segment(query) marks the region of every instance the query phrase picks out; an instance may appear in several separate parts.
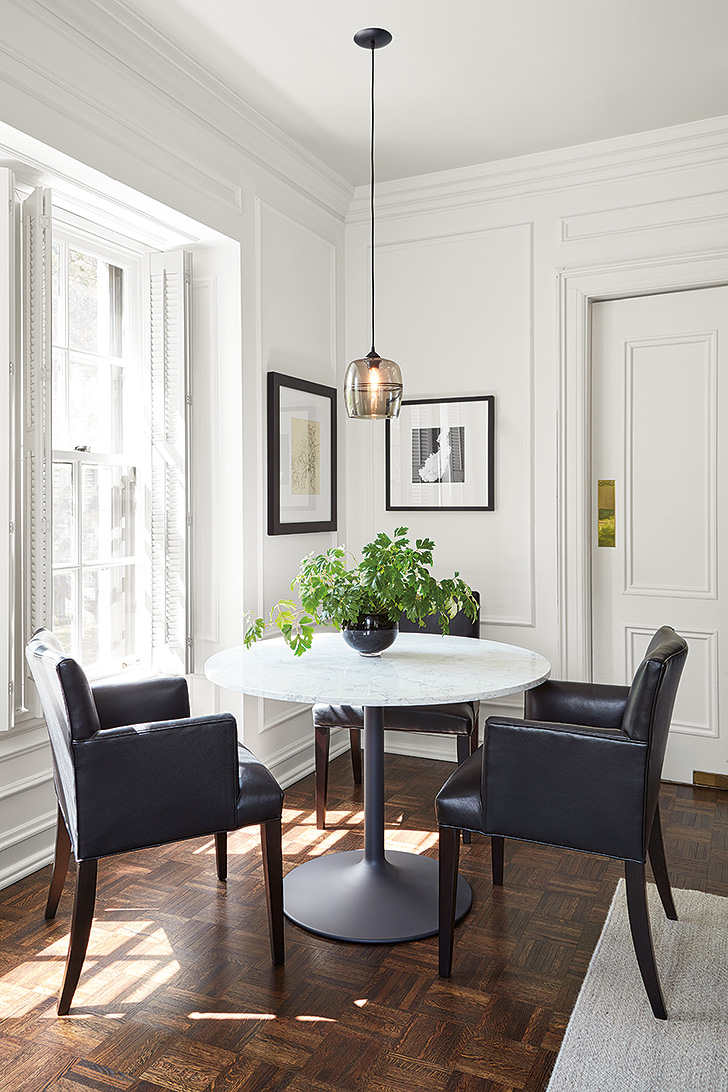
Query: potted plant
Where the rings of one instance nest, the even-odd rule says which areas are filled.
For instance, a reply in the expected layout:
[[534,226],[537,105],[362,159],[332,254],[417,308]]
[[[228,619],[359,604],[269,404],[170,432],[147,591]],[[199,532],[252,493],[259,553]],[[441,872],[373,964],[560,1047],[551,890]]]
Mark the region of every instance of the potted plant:
[[351,566],[347,564],[350,557],[344,547],[333,547],[324,553],[305,557],[291,585],[300,595],[301,607],[292,600],[281,600],[273,607],[267,620],[247,613],[244,642],[247,647],[262,637],[268,626],[276,626],[296,656],[311,648],[315,626],[330,625],[343,632],[345,640],[364,655],[377,655],[396,639],[400,617],[404,613],[413,621],[421,622],[428,614],[439,613],[443,634],[449,632],[449,621],[461,608],[474,620],[478,607],[472,591],[456,571],[452,578],[437,581],[430,572],[435,544],[430,538],[417,539],[411,544],[406,527],[398,527],[391,537],[382,531],[363,548],[361,561]]

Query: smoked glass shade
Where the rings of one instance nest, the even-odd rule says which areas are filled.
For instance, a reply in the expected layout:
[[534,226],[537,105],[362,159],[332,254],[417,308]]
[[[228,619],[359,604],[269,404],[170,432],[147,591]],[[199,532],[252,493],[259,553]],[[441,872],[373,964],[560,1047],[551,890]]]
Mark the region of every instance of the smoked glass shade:
[[384,419],[397,417],[401,406],[403,386],[400,368],[395,362],[370,353],[367,357],[354,360],[348,365],[344,383],[344,397],[347,414],[350,418],[361,419]]

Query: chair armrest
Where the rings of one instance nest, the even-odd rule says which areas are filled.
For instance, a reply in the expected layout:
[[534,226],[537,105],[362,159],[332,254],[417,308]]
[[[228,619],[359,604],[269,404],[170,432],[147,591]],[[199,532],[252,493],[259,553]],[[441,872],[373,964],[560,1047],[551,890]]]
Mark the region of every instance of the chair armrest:
[[187,682],[183,676],[161,676],[147,679],[94,684],[91,688],[102,730],[127,725],[176,720],[189,717],[190,712]]
[[115,727],[99,731],[89,739],[73,743],[78,802],[78,859],[91,858],[237,828],[238,766],[236,719],[228,713],[203,717]]
[[486,832],[603,854],[623,859],[645,860],[644,806],[648,750],[647,745],[630,739],[623,731],[586,725],[569,725],[495,717],[486,720],[481,792],[484,803]]
[[620,728],[630,688],[626,686],[549,680],[525,693],[525,718],[529,720],[555,722],[578,725],[588,725],[607,728]]

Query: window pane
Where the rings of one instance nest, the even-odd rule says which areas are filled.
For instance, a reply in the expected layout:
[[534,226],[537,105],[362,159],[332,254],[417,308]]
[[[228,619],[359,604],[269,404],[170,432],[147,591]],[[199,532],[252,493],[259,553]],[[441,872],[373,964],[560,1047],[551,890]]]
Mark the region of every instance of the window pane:
[[74,517],[75,499],[73,487],[73,464],[66,462],[53,462],[53,565],[71,565],[75,560],[75,522]]
[[82,467],[82,561],[86,563],[133,555],[135,549],[134,540],[134,496],[135,490],[134,473],[127,468],[84,463]]
[[133,620],[135,589],[133,568],[119,565],[83,571],[83,582],[82,661],[85,667],[98,663],[123,661],[133,659],[135,655]]
[[70,441],[68,431],[68,423],[66,389],[66,362],[67,354],[61,350],[53,349],[52,358],[52,441],[53,447],[68,450],[70,446]]
[[103,264],[97,258],[69,248],[68,257],[68,267],[69,347],[94,353],[105,353],[108,348],[108,339],[106,345],[100,344],[99,315],[99,272]]
[[68,255],[68,344],[70,348],[102,355],[120,356],[122,351],[123,270],[100,259],[69,247]]
[[122,371],[121,366],[89,362],[71,355],[69,367],[69,445],[75,448],[82,446],[97,452],[118,453],[120,449],[121,433],[121,397]]
[[68,573],[55,573],[53,577],[53,631],[66,651],[73,652],[73,642],[72,631],[75,601],[76,575],[73,571]]

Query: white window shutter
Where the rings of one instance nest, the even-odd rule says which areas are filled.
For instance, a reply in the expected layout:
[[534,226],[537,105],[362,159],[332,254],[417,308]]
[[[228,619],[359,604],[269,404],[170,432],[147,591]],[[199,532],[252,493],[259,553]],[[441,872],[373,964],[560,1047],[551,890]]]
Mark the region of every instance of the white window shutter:
[[6,168],[0,168],[0,443],[2,450],[0,457],[0,569],[0,704],[0,732],[13,726],[15,701],[14,683],[15,626],[14,622],[15,578],[14,552],[17,535],[15,504],[15,478],[17,463],[15,448],[15,386],[18,367],[18,342],[16,318],[17,248],[17,216],[13,173]]
[[[22,426],[24,534],[22,589],[23,609],[21,642],[23,646],[38,627],[52,627],[52,497],[51,362],[51,259],[52,253],[51,190],[39,186],[22,202],[22,335],[23,363]],[[16,708],[39,715],[34,687],[30,686],[26,668],[23,673],[24,695],[17,695]]]
[[189,326],[191,271],[191,255],[181,250],[150,255],[149,296],[149,330],[151,398],[152,477],[149,520],[151,551],[152,647],[154,665],[160,670],[190,674],[192,670],[192,642],[191,595],[189,591],[190,561],[189,444]]

